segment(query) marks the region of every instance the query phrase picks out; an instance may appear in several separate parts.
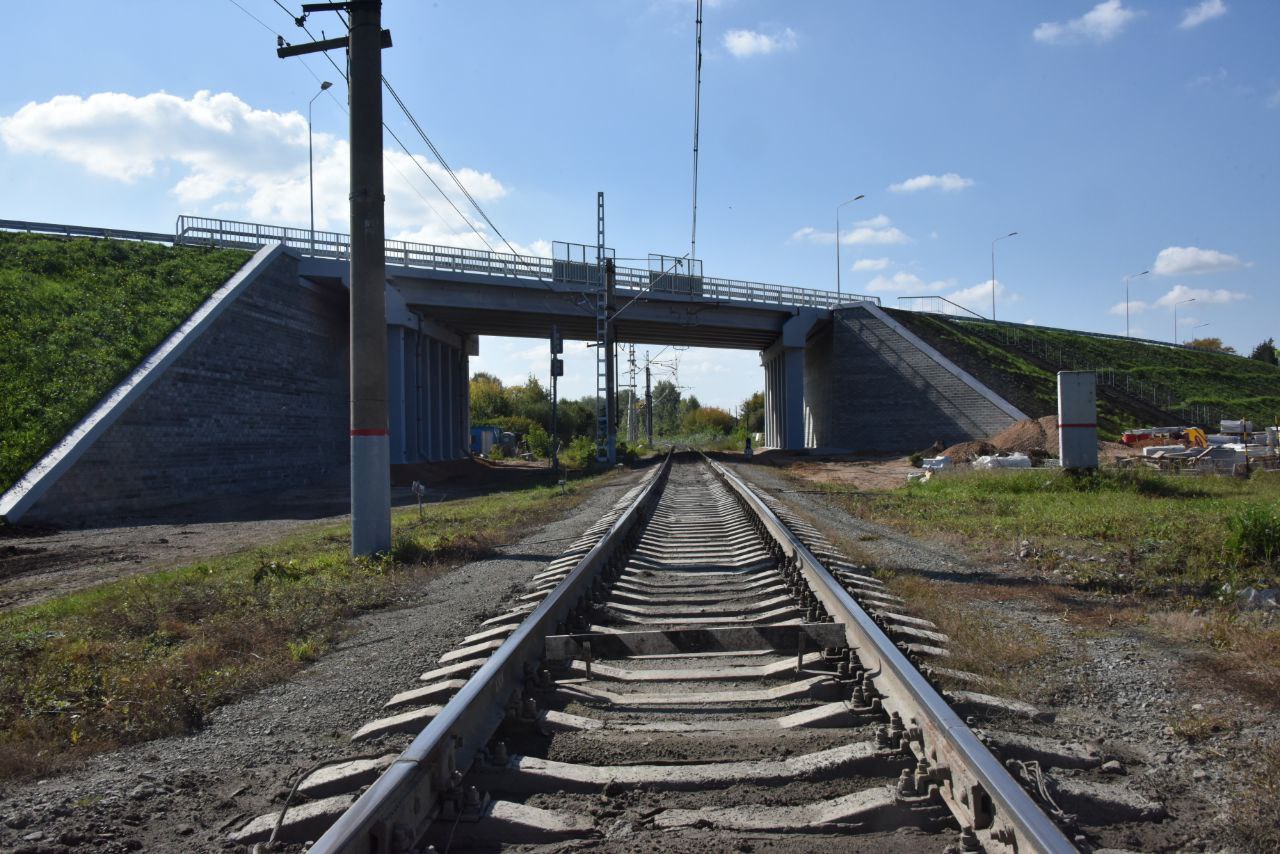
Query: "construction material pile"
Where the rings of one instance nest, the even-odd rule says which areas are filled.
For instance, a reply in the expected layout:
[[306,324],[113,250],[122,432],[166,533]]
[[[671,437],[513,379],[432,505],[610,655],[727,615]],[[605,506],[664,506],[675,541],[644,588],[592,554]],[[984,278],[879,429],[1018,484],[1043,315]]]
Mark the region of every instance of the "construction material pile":
[[1018,454],[1023,454],[1036,462],[1052,457],[1057,457],[1059,452],[1056,415],[1049,415],[1041,418],[1018,421],[999,433],[987,439],[959,443],[943,451],[941,455],[949,457],[954,463],[970,463],[981,457]]

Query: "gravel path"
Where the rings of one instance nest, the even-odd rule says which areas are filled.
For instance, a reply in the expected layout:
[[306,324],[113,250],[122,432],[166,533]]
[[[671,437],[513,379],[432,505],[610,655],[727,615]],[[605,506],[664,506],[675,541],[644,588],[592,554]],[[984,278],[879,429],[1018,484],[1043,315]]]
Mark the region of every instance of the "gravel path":
[[[1013,556],[996,565],[980,565],[942,546],[922,542],[886,526],[855,518],[803,484],[763,465],[733,464],[734,471],[800,513],[829,537],[847,543],[871,564],[953,585],[983,584],[996,591],[993,599],[965,602],[981,620],[1046,637],[1050,651],[1027,667],[1017,683],[1023,686],[1017,697],[1057,715],[1049,732],[1065,741],[1093,742],[1121,764],[1124,786],[1163,803],[1169,816],[1159,823],[1127,824],[1121,831],[1093,828],[1105,845],[1132,850],[1251,850],[1223,845],[1230,819],[1226,811],[1236,789],[1246,781],[1240,759],[1280,738],[1280,722],[1271,711],[1210,678],[1193,664],[1198,652],[1177,646],[1131,624],[1092,625],[1067,617],[1068,610],[1110,601],[1082,593],[1066,598],[1036,589],[1050,587]],[[1222,731],[1193,742],[1175,733],[1174,726],[1195,719],[1218,717],[1232,723]]]
[[316,762],[362,752],[347,741],[352,731],[375,714],[391,693],[403,689],[485,619],[500,612],[502,603],[530,576],[597,520],[644,472],[627,472],[594,489],[572,513],[499,550],[502,556],[468,564],[427,580],[420,594],[397,608],[370,613],[355,621],[350,636],[325,657],[290,681],[213,712],[200,732],[123,749],[88,761],[82,770],[38,782],[0,787],[0,850],[21,852],[224,851],[225,831],[279,805],[272,800],[288,788],[295,776]]

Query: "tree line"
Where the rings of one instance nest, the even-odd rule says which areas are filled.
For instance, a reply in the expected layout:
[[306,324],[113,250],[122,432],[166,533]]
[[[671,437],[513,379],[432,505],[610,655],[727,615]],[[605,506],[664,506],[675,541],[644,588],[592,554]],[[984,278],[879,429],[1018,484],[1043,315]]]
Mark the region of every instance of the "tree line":
[[[654,435],[666,438],[699,435],[718,437],[763,432],[764,398],[761,392],[754,393],[739,406],[737,415],[718,407],[703,406],[694,395],[684,395],[673,382],[662,380],[653,385],[651,398]],[[472,425],[492,425],[523,435],[552,431],[550,391],[532,374],[524,384],[508,386],[491,374],[478,371],[470,380],[470,410]],[[575,437],[594,436],[596,403],[594,394],[575,399],[561,399],[557,405],[556,434],[567,446]],[[616,394],[619,436],[625,436],[628,413],[632,401],[630,388]],[[641,393],[636,402],[636,435],[645,436],[645,402]]]

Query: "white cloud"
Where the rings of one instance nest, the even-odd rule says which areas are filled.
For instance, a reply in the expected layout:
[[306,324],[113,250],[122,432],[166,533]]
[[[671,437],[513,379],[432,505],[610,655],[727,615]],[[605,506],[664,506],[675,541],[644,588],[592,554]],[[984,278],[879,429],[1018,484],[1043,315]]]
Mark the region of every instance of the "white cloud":
[[1045,22],[1036,27],[1032,37],[1037,41],[1052,44],[1068,44],[1085,40],[1099,43],[1108,41],[1118,35],[1139,13],[1123,6],[1121,0],[1103,0],[1081,17],[1064,22]]
[[[886,216],[881,214],[873,218],[857,222],[852,229],[841,233],[840,242],[844,245],[895,245],[909,242],[910,238],[898,228],[891,225],[891,220]],[[836,238],[833,231],[821,231],[809,225],[794,231],[790,238],[790,242],[804,242],[822,245],[832,244]]]
[[773,34],[769,34],[747,29],[733,29],[725,33],[723,39],[724,47],[736,58],[746,58],[758,55],[766,55],[782,50],[791,50],[797,46],[797,37],[795,32],[788,27]]
[[1160,251],[1151,269],[1156,275],[1175,276],[1221,271],[1249,266],[1238,257],[1215,250],[1186,247],[1171,246]]
[[[987,307],[991,304],[992,280],[988,279],[970,287],[961,289],[945,295],[947,299],[971,309],[977,310],[977,313],[984,313],[980,310]],[[997,280],[995,282],[995,290],[997,303],[1006,305],[1019,302],[1021,298],[1018,294],[1009,292],[1004,284]]]
[[1223,16],[1227,13],[1227,7],[1223,0],[1203,0],[1198,5],[1186,9],[1182,20],[1179,26],[1183,29],[1191,29],[1213,19]]
[[[1130,314],[1138,314],[1146,311],[1150,306],[1145,301],[1137,300],[1131,300],[1128,304],[1128,310]],[[1124,316],[1126,313],[1126,303],[1120,302],[1112,306],[1108,311],[1108,313],[1119,316]]]
[[1225,67],[1220,67],[1214,72],[1197,76],[1191,80],[1188,86],[1192,88],[1208,87],[1225,82],[1229,78],[1229,73]]
[[972,186],[975,181],[952,172],[941,175],[923,174],[901,182],[890,185],[889,190],[896,193],[910,193],[923,190],[936,189],[945,192],[950,192],[959,190]]
[[891,263],[889,258],[881,257],[883,258],[865,258],[856,260],[853,264],[851,269],[853,272],[878,271],[886,269]]
[[[307,124],[304,115],[256,109],[232,93],[199,92],[188,99],[162,92],[138,96],[116,93],[55,97],[43,103],[28,103],[11,115],[0,117],[0,139],[10,151],[52,156],[78,166],[93,175],[130,184],[149,179],[164,180],[180,204],[224,217],[303,226],[308,222]],[[451,183],[444,168],[420,155],[385,150],[387,234],[403,239],[484,249],[484,242],[455,214],[422,175],[423,169],[447,190]],[[348,215],[349,149],[346,142],[326,133],[314,134],[316,218],[317,228],[346,231]],[[507,195],[508,189],[490,173],[464,167],[456,172],[470,193],[483,203]],[[450,196],[461,211],[469,210],[457,191]],[[547,249],[536,244],[528,248],[546,255]]]
[[1202,304],[1226,304],[1247,299],[1248,294],[1222,289],[1216,289],[1190,288],[1184,285],[1177,285],[1154,302],[1155,306],[1170,308],[1176,304],[1184,301],[1193,299]]
[[875,276],[866,287],[867,293],[908,293],[918,296],[939,294],[944,290],[954,287],[955,280],[941,280],[927,283],[915,274],[903,271],[896,273],[891,277],[880,275]]

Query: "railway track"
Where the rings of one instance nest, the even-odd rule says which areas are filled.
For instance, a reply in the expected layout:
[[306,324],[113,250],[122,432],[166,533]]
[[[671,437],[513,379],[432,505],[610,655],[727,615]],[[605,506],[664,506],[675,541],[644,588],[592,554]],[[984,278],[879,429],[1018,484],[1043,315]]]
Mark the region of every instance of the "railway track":
[[[1071,851],[1075,844],[960,717],[952,704],[999,703],[975,691],[954,690],[946,697],[930,683],[944,676],[953,685],[977,678],[920,662],[944,660],[947,639],[929,622],[910,617],[881,583],[841,556],[819,533],[712,461],[685,455],[659,465],[568,551],[538,574],[515,608],[486,622],[411,688],[389,699],[385,716],[364,725],[352,739],[382,748],[304,776],[294,790],[312,800],[256,820],[233,837],[240,842],[317,839],[313,852],[376,852],[586,848],[638,851],[670,846],[716,850],[852,850]],[[412,742],[398,754],[388,749],[415,732]]]

